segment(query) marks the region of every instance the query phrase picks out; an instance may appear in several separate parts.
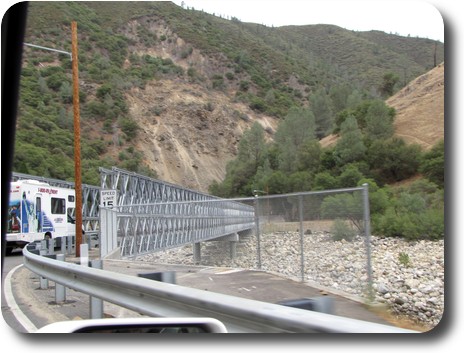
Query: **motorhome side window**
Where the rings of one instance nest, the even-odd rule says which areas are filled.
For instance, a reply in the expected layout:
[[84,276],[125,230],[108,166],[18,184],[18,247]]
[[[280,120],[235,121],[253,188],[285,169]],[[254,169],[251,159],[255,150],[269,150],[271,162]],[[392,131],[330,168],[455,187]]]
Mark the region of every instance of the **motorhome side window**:
[[51,198],[51,213],[54,214],[65,214],[66,212],[66,200],[61,198]]

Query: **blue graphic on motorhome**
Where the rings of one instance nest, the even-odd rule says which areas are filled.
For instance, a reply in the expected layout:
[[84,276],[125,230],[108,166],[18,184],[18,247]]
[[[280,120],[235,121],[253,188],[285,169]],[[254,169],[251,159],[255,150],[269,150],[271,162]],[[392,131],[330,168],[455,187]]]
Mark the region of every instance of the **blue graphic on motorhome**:
[[42,210],[38,210],[35,204],[25,198],[18,200],[13,200],[9,202],[8,223],[8,233],[22,232],[20,233],[55,231],[53,224],[48,217]]

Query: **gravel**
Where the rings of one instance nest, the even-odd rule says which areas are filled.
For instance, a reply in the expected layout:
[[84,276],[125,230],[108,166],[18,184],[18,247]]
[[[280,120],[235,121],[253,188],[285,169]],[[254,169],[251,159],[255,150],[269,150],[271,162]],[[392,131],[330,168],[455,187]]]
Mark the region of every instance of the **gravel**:
[[[261,235],[259,245],[255,236],[242,237],[234,246],[235,256],[231,257],[231,242],[223,241],[212,241],[201,244],[201,261],[196,261],[193,254],[193,246],[188,246],[140,256],[137,261],[190,265],[199,264],[208,266],[231,267],[249,269],[258,269],[280,274],[295,280],[303,279],[310,285],[315,285],[337,293],[366,299],[371,292],[374,302],[386,304],[392,313],[401,316],[405,316],[414,321],[430,327],[436,326],[441,319],[444,308],[444,241],[427,241],[423,240],[410,242],[397,238],[388,238],[372,237],[369,246],[371,253],[371,274],[367,270],[368,259],[366,240],[358,236],[351,241],[342,240],[334,241],[328,232],[312,232],[302,235],[298,232],[287,231]],[[370,274],[372,278],[372,293],[368,286]],[[303,241],[303,257],[301,253],[301,237]],[[304,267],[304,275],[302,275],[302,262]],[[258,247],[261,253],[258,257]]]

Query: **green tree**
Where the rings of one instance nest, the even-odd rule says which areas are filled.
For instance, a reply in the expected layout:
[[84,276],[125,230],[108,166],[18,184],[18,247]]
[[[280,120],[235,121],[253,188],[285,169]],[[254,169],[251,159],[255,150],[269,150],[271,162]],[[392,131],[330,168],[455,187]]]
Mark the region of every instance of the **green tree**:
[[288,192],[288,188],[287,177],[282,171],[274,171],[269,178],[267,182],[269,193],[270,194],[282,194]]
[[332,196],[325,197],[321,205],[321,214],[324,219],[349,219],[360,232],[363,231],[363,218],[364,212],[363,207],[362,196],[360,192],[355,193],[342,193]]
[[358,187],[367,183],[368,184],[369,204],[370,212],[373,217],[376,215],[383,214],[387,208],[390,204],[390,193],[388,188],[384,187],[385,188],[380,188],[374,180],[367,178],[363,178],[358,183]]
[[370,139],[384,139],[389,138],[393,135],[394,131],[393,122],[393,117],[390,109],[384,102],[379,100],[374,100],[370,105],[366,113],[365,119],[366,123],[366,133]]
[[317,173],[314,177],[313,188],[313,190],[325,190],[334,189],[338,187],[338,184],[336,178],[328,172],[324,170],[324,172]]
[[321,157],[322,151],[320,143],[315,139],[309,139],[304,142],[301,146],[298,151],[298,158],[297,162],[298,164],[297,169],[300,171],[306,171],[314,173],[319,171],[321,164]]
[[427,179],[437,184],[440,188],[444,188],[444,177],[445,159],[444,140],[442,140],[434,146],[430,151],[424,153],[420,163],[419,172],[423,174]]
[[259,166],[256,173],[254,177],[253,188],[254,189],[261,190],[265,190],[269,187],[268,186],[267,184],[269,179],[273,172],[271,168],[270,167],[270,163],[268,158],[266,158],[263,164]]
[[313,113],[309,110],[302,108],[293,107],[289,112],[285,119],[278,126],[275,136],[275,142],[278,147],[279,153],[279,169],[287,173],[295,172],[298,168],[298,156],[301,146],[315,138],[315,123]]
[[389,97],[393,95],[395,88],[395,87],[399,80],[398,76],[392,73],[388,73],[383,76],[383,80],[381,85],[379,89],[380,92],[383,97]]
[[354,109],[357,106],[362,102],[362,94],[357,90],[353,90],[351,94],[347,97],[347,100],[346,107],[350,109]]
[[332,109],[332,103],[330,98],[323,89],[319,89],[310,96],[310,108],[315,117],[316,131],[316,135],[319,139],[326,136],[332,132],[334,119]]
[[346,164],[364,159],[366,148],[363,141],[363,137],[361,131],[358,127],[357,121],[354,116],[350,116],[341,124],[341,130],[340,134],[341,136],[336,145],[334,151],[334,157],[337,165],[341,166]]
[[345,166],[343,171],[337,179],[338,179],[338,185],[343,188],[354,187],[357,185],[360,180],[364,177],[362,173],[358,170],[357,166],[353,164],[350,164]]
[[310,172],[306,171],[300,171],[292,174],[288,177],[288,181],[287,181],[289,192],[301,192],[310,191],[312,188],[312,175]]
[[420,192],[414,192],[412,188],[408,189],[400,188],[383,214],[377,214],[372,217],[373,233],[385,236],[389,236],[402,237],[409,240],[426,239],[441,239],[444,235],[444,220],[443,193],[441,197],[442,202],[437,202],[429,203],[431,194]]
[[347,108],[348,106],[348,99],[352,93],[352,89],[347,85],[340,85],[338,86],[334,86],[334,87],[330,89],[329,95],[331,99],[333,109],[333,113],[337,113]]
[[139,128],[136,122],[133,120],[129,118],[121,118],[119,122],[121,129],[126,135],[128,139],[132,139],[136,137]]
[[376,180],[382,183],[396,182],[413,176],[418,170],[420,163],[421,148],[417,145],[407,145],[402,139],[395,137],[385,140],[377,140],[372,142],[367,153],[367,159],[372,171],[373,175],[375,175]]
[[[256,121],[251,128],[245,131],[239,143],[237,158],[228,163],[226,167],[226,177],[222,183],[213,183],[210,188],[210,192],[215,195],[223,197],[246,196],[250,196],[257,183],[265,183],[270,171],[264,169],[268,168],[267,149],[264,134],[264,130],[260,124]],[[260,176],[256,177],[257,173]]]
[[239,162],[245,165],[249,166],[250,172],[249,174],[253,174],[254,175],[257,171],[259,166],[263,163],[266,156],[266,150],[267,150],[265,138],[265,133],[263,128],[259,122],[255,122],[250,129],[246,130],[243,134],[238,147],[238,154],[237,158]]

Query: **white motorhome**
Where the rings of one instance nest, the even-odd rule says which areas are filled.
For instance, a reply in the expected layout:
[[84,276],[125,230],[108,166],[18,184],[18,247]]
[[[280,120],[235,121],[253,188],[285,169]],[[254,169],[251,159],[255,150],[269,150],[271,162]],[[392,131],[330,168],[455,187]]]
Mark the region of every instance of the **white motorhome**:
[[75,222],[73,216],[75,212],[75,189],[51,186],[47,183],[34,180],[21,180],[10,183],[10,196],[8,208],[7,240],[7,253],[11,253],[14,248],[23,247],[28,243],[38,240],[56,238],[71,235],[75,235]]

